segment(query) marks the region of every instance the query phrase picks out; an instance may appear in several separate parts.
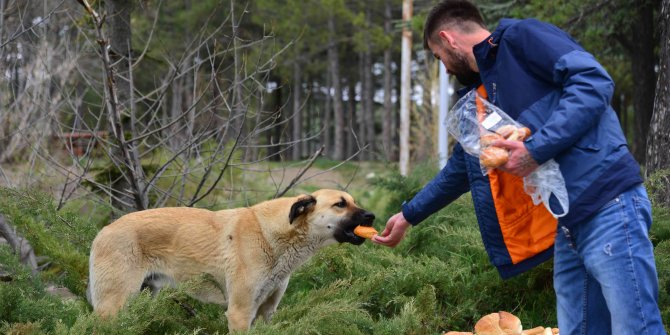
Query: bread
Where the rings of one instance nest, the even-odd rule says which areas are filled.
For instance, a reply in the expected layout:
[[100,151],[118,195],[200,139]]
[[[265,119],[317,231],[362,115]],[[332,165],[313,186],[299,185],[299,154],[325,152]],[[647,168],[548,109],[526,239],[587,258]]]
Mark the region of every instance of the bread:
[[530,129],[526,127],[523,127],[518,129],[519,135],[519,141],[523,141],[529,137],[531,133],[531,131]]
[[522,331],[522,325],[520,319],[514,315],[508,312],[500,311],[499,314],[500,318],[499,325],[502,330],[507,334],[511,334],[520,335]]
[[485,148],[491,146],[495,141],[504,139],[502,136],[496,133],[486,133],[480,137],[480,146],[481,148]]
[[362,226],[358,225],[353,231],[355,235],[368,239],[371,239],[374,235],[378,234],[378,231],[373,227],[366,226]]
[[481,150],[480,155],[480,161],[483,166],[489,168],[496,168],[503,165],[508,161],[509,157],[508,151],[499,147],[491,146]]
[[545,328],[541,326],[539,326],[534,328],[525,330],[522,333],[522,335],[539,335],[544,333]]
[[506,125],[498,128],[495,132],[504,138],[511,141],[523,141],[530,136],[530,129],[526,127],[522,127],[518,128],[513,125]]
[[489,314],[481,318],[475,325],[475,334],[480,335],[522,335],[522,326],[519,318],[508,312],[501,311],[500,313],[495,313]]
[[506,139],[510,137],[518,128],[516,126],[512,125],[506,125],[497,129],[495,132],[501,136]]
[[552,328],[539,326],[531,329],[525,330],[520,334],[525,335],[555,335],[559,334],[559,329],[557,328]]

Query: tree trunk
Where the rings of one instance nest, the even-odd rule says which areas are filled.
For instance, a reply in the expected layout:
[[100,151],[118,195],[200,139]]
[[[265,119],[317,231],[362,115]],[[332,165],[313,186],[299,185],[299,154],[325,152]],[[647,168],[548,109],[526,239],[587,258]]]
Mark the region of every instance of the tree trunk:
[[106,21],[109,28],[109,40],[116,71],[118,75],[116,78],[116,84],[120,106],[123,110],[129,110],[130,84],[128,81],[129,60],[131,56],[131,22],[132,0],[109,0],[105,1],[107,16]]
[[635,130],[632,150],[636,159],[644,166],[645,160],[646,144],[649,128],[654,106],[654,96],[656,80],[654,69],[655,63],[654,50],[656,43],[654,36],[654,12],[652,2],[647,0],[636,0],[637,11],[634,15],[638,16],[633,20],[631,31],[635,33],[635,37],[631,39],[632,47],[630,51],[632,72],[632,79],[635,84],[635,93],[633,97]]
[[[383,78],[384,106],[382,116],[383,124],[382,131],[383,157],[388,161],[394,160],[393,155],[393,132],[392,123],[395,116],[395,111],[393,110],[392,97],[392,69],[391,65],[392,59],[391,48],[387,47],[384,51],[384,67]],[[391,1],[387,0],[385,3],[385,9],[384,13],[385,17],[384,26],[384,30],[387,35],[392,34],[392,22]]]
[[348,121],[348,124],[346,132],[347,134],[346,153],[347,157],[351,156],[355,151],[354,147],[356,144],[355,124],[358,122],[357,119],[356,107],[355,97],[355,79],[351,78],[348,81],[348,113],[347,117]]
[[132,0],[109,0],[105,2],[109,35],[110,57],[116,75],[111,79],[115,84],[117,99],[115,109],[107,112],[117,114],[118,120],[111,122],[110,127],[120,127],[115,131],[119,145],[114,147],[112,155],[122,176],[112,183],[112,203],[114,207],[126,210],[132,209],[125,204],[133,203],[135,210],[147,209],[148,201],[145,182],[145,177],[136,148],[133,143],[126,142],[124,129],[134,129],[133,114],[130,64],[132,59],[131,22]]
[[334,147],[333,158],[336,160],[344,160],[344,129],[345,125],[340,76],[339,61],[338,46],[334,39],[336,34],[335,25],[335,17],[331,14],[328,19],[328,28],[330,32],[328,54],[329,67],[332,80],[332,86],[334,91],[333,104],[334,119],[335,123],[334,136]]
[[232,131],[227,132],[231,137],[230,139],[235,141],[239,138],[243,138],[245,134],[244,128],[246,115],[246,108],[242,94],[243,86],[241,73],[243,70],[243,62],[241,58],[238,40],[239,28],[239,22],[236,18],[234,5],[235,1],[231,0],[231,18],[232,30],[234,67],[233,98],[231,117],[227,126],[232,127]]
[[[361,147],[367,145],[367,129],[366,125],[367,105],[365,93],[367,89],[367,84],[364,72],[365,70],[365,56],[363,52],[358,52],[358,64],[360,88],[361,88],[360,95],[360,105],[359,112],[356,116],[356,121],[358,125],[357,138]],[[365,150],[360,153],[358,157],[359,161],[367,160],[369,151]],[[355,89],[350,93],[350,99],[355,99],[356,94]],[[353,84],[349,87],[356,87]]]
[[301,130],[302,132],[302,121],[301,100],[302,70],[301,65],[297,60],[293,67],[293,99],[292,140],[293,144],[292,149],[292,160],[297,161],[302,157],[301,146],[300,142],[302,137]]
[[278,76],[270,79],[278,84],[273,92],[274,98],[273,100],[274,106],[272,117],[277,119],[273,121],[275,124],[271,130],[266,132],[267,154],[270,158],[271,161],[278,161],[281,159],[277,152],[282,149],[274,144],[281,142],[282,124],[281,126],[282,110],[282,89],[283,85],[281,84],[282,80]]
[[364,142],[369,147],[365,150],[367,153],[366,158],[370,160],[374,159],[375,143],[375,129],[374,106],[373,102],[374,96],[374,86],[372,74],[372,52],[370,47],[370,43],[368,43],[368,47],[364,53],[363,72],[363,80],[365,84],[362,91],[364,106],[364,121],[366,129]]
[[[653,115],[651,121],[649,135],[647,139],[646,164],[646,173],[647,177],[652,176],[657,171],[670,168],[670,135],[670,0],[663,0],[661,3],[661,10],[659,21],[661,41],[660,46],[660,51],[659,72],[655,95]],[[666,206],[670,206],[670,173],[666,173],[658,182],[662,185],[655,187],[655,192],[654,197],[659,201]]]
[[410,112],[412,104],[411,99],[411,71],[412,31],[410,28],[410,24],[412,17],[412,0],[403,0],[402,23],[403,21],[402,40],[401,65],[401,70],[400,127],[399,154],[399,171],[402,176],[407,176],[409,172],[410,147],[410,142],[409,138],[410,132]]
[[324,152],[327,155],[332,155],[333,151],[331,146],[332,132],[331,122],[332,124],[332,98],[331,94],[332,82],[332,76],[329,70],[326,75],[326,85],[325,90],[326,90],[324,107],[323,116],[323,121],[322,142],[325,148]]

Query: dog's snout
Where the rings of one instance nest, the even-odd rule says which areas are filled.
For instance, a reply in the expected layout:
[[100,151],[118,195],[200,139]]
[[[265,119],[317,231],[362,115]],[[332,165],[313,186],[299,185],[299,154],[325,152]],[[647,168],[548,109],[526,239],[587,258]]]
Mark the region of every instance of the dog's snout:
[[375,217],[376,216],[372,213],[367,211],[363,213],[363,217],[366,222],[368,222],[372,223],[374,221]]

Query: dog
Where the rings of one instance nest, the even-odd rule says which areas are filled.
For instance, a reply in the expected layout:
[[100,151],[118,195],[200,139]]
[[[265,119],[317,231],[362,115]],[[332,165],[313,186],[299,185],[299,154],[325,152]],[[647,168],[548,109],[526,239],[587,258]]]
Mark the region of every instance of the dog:
[[339,190],[322,189],[311,194],[269,200],[250,207],[215,211],[187,207],[151,209],[128,214],[103,228],[94,239],[90,253],[88,297],[95,312],[103,318],[114,316],[125,304],[130,296],[138,292],[144,283],[157,289],[182,283],[197,283],[186,287],[188,294],[200,301],[225,306],[230,331],[247,330],[258,317],[270,320],[286,289],[291,273],[322,247],[336,243],[362,244],[366,240],[354,234],[353,229],[358,225],[373,226],[374,214],[359,207],[350,194]]

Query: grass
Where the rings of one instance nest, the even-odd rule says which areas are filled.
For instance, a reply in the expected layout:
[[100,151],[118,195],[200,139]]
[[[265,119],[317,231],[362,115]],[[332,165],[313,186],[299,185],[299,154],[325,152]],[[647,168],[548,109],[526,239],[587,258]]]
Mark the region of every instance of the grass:
[[[475,322],[483,315],[501,310],[509,311],[520,317],[525,328],[556,325],[551,262],[504,282],[489,261],[481,241],[470,196],[465,196],[410,230],[402,244],[393,249],[378,246],[367,242],[360,246],[346,244],[330,246],[320,251],[293,275],[272,322],[257,322],[248,334],[439,334],[447,330],[471,330]],[[92,313],[83,295],[87,273],[87,255],[91,240],[103,223],[95,221],[105,219],[104,211],[95,215],[81,215],[85,200],[56,211],[52,199],[38,192],[0,188],[0,210],[31,242],[40,255],[49,257],[52,266],[34,279],[7,248],[0,248],[0,270],[13,274],[11,282],[0,282],[0,334],[227,334],[227,324],[224,310],[218,306],[200,303],[187,296],[184,288],[164,290],[154,299],[145,292],[135,297],[116,319],[100,320]],[[350,188],[360,205],[377,213],[376,228],[382,229],[387,218],[397,211],[401,202],[411,197],[436,171],[428,166],[416,169],[410,178],[393,175],[378,175],[371,179],[365,177],[375,166],[347,165],[348,173],[358,171]],[[670,324],[670,210],[656,207],[654,211],[654,224],[651,235],[655,248],[660,284],[660,304],[665,324]],[[54,281],[69,288],[78,296],[76,300],[67,300],[47,294],[44,288],[46,281]],[[308,191],[312,186],[306,184],[295,192]],[[322,169],[333,162],[318,162]]]

